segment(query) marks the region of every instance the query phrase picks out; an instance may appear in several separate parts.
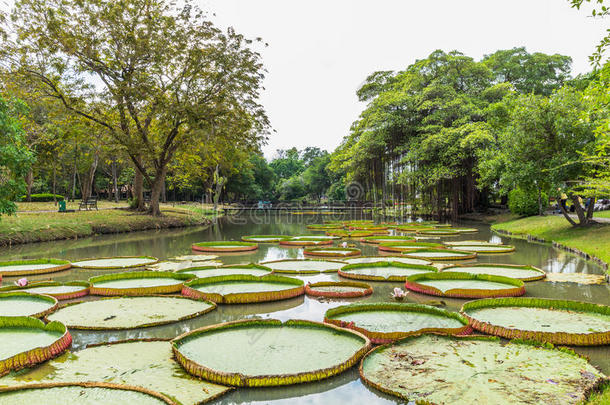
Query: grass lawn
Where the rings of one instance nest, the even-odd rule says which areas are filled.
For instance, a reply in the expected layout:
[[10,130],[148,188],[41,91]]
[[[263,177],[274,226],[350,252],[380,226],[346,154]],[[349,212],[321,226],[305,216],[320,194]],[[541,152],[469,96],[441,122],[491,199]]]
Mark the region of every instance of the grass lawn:
[[[51,201],[51,202],[16,202],[18,212],[41,211],[57,211],[58,207],[55,203]],[[98,208],[127,208],[129,204],[125,201],[119,201],[119,203],[115,203],[114,201],[102,200],[98,200]],[[72,202],[66,201],[66,208],[69,209],[78,210],[79,206],[80,200],[76,200]]]
[[604,211],[594,212],[593,217],[604,218],[610,218],[610,210],[606,210]]
[[[78,211],[69,213],[47,212],[40,213],[34,212],[20,212],[12,216],[1,216],[0,221],[0,246],[4,245],[46,241],[84,237],[96,234],[115,233],[155,229],[180,227],[207,224],[214,215],[213,211],[196,204],[190,205],[186,204],[173,207],[165,205],[161,206],[163,217],[153,217],[145,214],[122,209],[113,209],[94,211]],[[46,203],[29,203],[33,204],[48,204]]]
[[610,383],[606,383],[600,392],[594,392],[588,399],[585,403],[587,405],[605,405],[610,404]]
[[597,257],[607,263],[610,263],[610,224],[604,223],[581,228],[571,226],[562,215],[549,215],[547,216],[536,216],[510,220],[506,222],[496,222],[492,225],[492,229],[509,231],[514,234],[524,236],[529,234],[546,240],[550,242],[554,241],[570,247],[578,249],[589,254]]

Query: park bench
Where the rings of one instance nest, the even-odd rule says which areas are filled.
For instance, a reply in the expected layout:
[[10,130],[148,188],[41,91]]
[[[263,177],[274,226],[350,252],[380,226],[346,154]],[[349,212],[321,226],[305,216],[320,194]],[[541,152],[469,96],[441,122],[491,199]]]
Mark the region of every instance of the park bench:
[[86,199],[81,201],[79,205],[79,210],[83,209],[83,208],[87,210],[94,208],[98,211],[97,201],[97,197],[89,197]]

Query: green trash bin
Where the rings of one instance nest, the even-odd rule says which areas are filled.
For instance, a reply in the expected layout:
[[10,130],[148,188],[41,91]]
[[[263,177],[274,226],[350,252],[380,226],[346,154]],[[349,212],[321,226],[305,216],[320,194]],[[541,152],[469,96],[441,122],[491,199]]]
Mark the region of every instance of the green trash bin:
[[66,212],[66,204],[65,200],[62,200],[58,202],[59,208],[59,212]]

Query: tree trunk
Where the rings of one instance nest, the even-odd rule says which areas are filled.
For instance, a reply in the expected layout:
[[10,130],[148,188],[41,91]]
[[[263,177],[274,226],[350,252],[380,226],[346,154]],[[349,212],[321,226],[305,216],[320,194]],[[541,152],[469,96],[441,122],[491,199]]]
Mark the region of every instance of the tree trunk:
[[116,203],[118,203],[120,198],[120,194],[118,187],[118,172],[117,168],[116,159],[113,159],[112,164],[112,175],[113,179],[114,199]]
[[57,205],[56,194],[56,170],[55,161],[53,164],[53,173],[52,190],[54,205]]
[[157,172],[151,188],[151,195],[149,211],[150,214],[157,217],[162,215],[160,210],[159,203],[161,192],[165,181],[166,167],[158,170]]
[[[136,165],[135,167],[134,186],[134,190],[135,208],[139,211],[144,211],[145,207],[143,195],[143,185],[144,179],[143,175],[140,171]],[[138,156],[137,159],[141,166],[141,157]]]
[[587,209],[587,214],[586,216],[588,221],[591,221],[593,217],[594,209],[594,207],[596,199],[595,197],[591,197]]
[[87,173],[81,177],[81,197],[83,201],[86,201],[91,195],[92,188],[96,170],[98,165],[99,155],[96,153]]
[[541,188],[539,187],[537,187],[538,201],[538,213],[539,215],[543,215],[544,214],[542,204],[541,192]]
[[584,211],[578,199],[577,195],[572,194],[570,197],[572,201],[575,208],[575,211],[579,220],[579,225],[586,225],[588,224],[588,220]]
[[567,221],[573,226],[577,226],[577,223],[570,217],[563,204],[561,201],[561,196],[558,196],[557,199],[558,203],[559,201],[559,206],[560,210],[564,216]]
[[31,192],[33,184],[34,179],[33,172],[32,170],[29,170],[25,177],[26,187],[26,201],[31,202]]
[[452,210],[451,217],[453,222],[457,222],[459,211],[459,178],[455,177],[452,180]]

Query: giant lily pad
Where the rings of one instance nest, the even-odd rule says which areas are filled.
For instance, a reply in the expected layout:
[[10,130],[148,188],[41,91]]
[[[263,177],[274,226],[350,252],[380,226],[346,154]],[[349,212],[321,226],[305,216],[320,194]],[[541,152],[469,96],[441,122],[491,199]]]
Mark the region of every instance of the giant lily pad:
[[432,260],[445,260],[443,261],[452,260],[464,260],[473,259],[477,257],[477,253],[473,252],[449,249],[437,248],[430,248],[426,249],[418,249],[410,251],[407,251],[403,253],[406,257],[423,259]]
[[334,282],[330,281],[328,282],[324,282],[308,283],[305,287],[305,291],[307,295],[319,297],[338,298],[354,298],[373,294],[373,290],[371,286],[365,283],[359,282]]
[[43,274],[60,271],[68,269],[72,266],[70,262],[66,260],[46,259],[39,259],[35,260],[26,260],[4,261],[0,261],[0,276],[10,277],[28,275]]
[[156,263],[159,261],[157,258],[149,256],[126,256],[122,257],[96,258],[71,262],[73,267],[89,269],[120,269],[142,267]]
[[247,242],[229,241],[214,241],[212,242],[202,242],[196,243],[192,245],[192,250],[196,251],[209,252],[216,252],[220,253],[225,252],[245,252],[254,250],[258,249],[258,244],[254,243]]
[[240,264],[238,265],[212,266],[196,267],[187,268],[182,270],[178,270],[177,273],[184,273],[196,276],[196,277],[201,278],[221,276],[232,275],[243,275],[262,276],[270,274],[273,270],[271,268],[254,264]]
[[309,256],[334,257],[344,257],[355,256],[360,255],[361,252],[360,249],[352,248],[344,248],[335,247],[331,248],[304,248],[304,255]]
[[599,274],[572,273],[571,273],[546,273],[546,277],[545,281],[552,282],[569,282],[588,285],[602,284],[606,281],[606,276]]
[[425,235],[448,236],[453,236],[461,234],[458,230],[446,228],[436,228],[434,229],[424,229],[416,230],[417,235],[418,234]]
[[488,333],[509,338],[517,337],[559,344],[576,345],[599,345],[610,344],[610,306],[600,305],[576,301],[536,298],[503,298],[480,300],[466,303],[462,308],[462,313],[468,318],[475,329]]
[[483,240],[461,240],[459,241],[446,241],[442,243],[445,245],[454,247],[467,246],[498,246],[498,245],[502,246],[502,244],[500,243],[496,243]]
[[310,224],[312,225],[307,225],[307,229],[324,231],[328,230],[343,229],[343,225],[341,224]]
[[116,330],[142,328],[171,323],[193,318],[211,311],[217,306],[213,303],[202,300],[197,300],[174,296],[147,296],[143,297],[115,297],[92,301],[87,301],[70,304],[47,316],[48,320],[61,322],[73,329],[100,330]]
[[[462,234],[463,233],[476,233],[480,231],[476,228],[466,228],[454,227],[452,228],[444,228],[446,229],[450,229],[458,232]],[[434,226],[437,227],[439,226]]]
[[22,316],[41,317],[50,313],[56,310],[58,306],[58,301],[53,297],[43,295],[17,291],[9,292],[0,293],[0,316],[10,317],[15,316]]
[[416,240],[410,236],[392,236],[389,235],[385,236],[373,236],[363,237],[359,242],[375,244],[393,242],[413,242]]
[[182,283],[195,277],[191,274],[183,273],[148,271],[142,271],[140,272],[130,272],[116,273],[93,277],[88,280],[91,284],[90,291],[91,295],[126,295],[135,296],[140,295],[159,294],[176,293],[182,291]]
[[382,256],[365,256],[346,258],[342,260],[348,264],[365,263],[388,262],[396,262],[408,264],[426,265],[430,265],[432,261],[421,259],[417,259],[409,258],[402,256],[397,256],[386,255]]
[[12,386],[35,383],[86,382],[94,382],[103,381],[109,383],[136,386],[161,393],[182,405],[196,405],[212,400],[230,389],[189,376],[173,359],[171,345],[168,341],[127,341],[89,347],[74,353],[68,353],[27,372],[0,378],[0,386]]
[[427,305],[377,302],[378,303],[361,303],[331,308],[326,312],[324,321],[339,326],[356,330],[369,337],[373,343],[380,344],[387,343],[405,337],[428,332],[434,332],[452,334],[463,334],[471,331],[466,318],[457,313]]
[[344,261],[328,260],[304,259],[286,259],[282,260],[263,262],[260,264],[272,269],[275,273],[302,274],[314,274],[328,272],[335,272],[346,264]]
[[176,272],[180,271],[182,272],[185,270],[196,267],[217,267],[222,265],[222,262],[213,260],[209,261],[196,262],[184,261],[165,261],[159,262],[154,265],[148,267],[149,270],[160,271],[169,271]]
[[404,281],[411,275],[422,273],[436,272],[438,271],[435,267],[427,265],[410,264],[397,262],[376,262],[372,263],[357,263],[344,266],[338,273],[340,276],[353,279],[384,281]]
[[460,272],[445,272],[443,273],[432,273],[418,274],[408,277],[405,286],[410,290],[424,294],[449,297],[463,298],[509,297],[522,295],[526,292],[523,281],[507,277],[484,274],[475,274]]
[[335,236],[329,236],[325,235],[321,236],[311,235],[305,235],[303,236],[296,236],[289,239],[284,240],[280,241],[280,245],[287,246],[310,246],[327,245],[331,245],[334,239],[339,238]]
[[437,243],[431,243],[415,241],[409,242],[408,240],[404,242],[384,242],[380,243],[378,247],[380,251],[395,252],[405,252],[419,249],[438,248],[443,246]]
[[65,325],[58,322],[52,322],[46,325],[41,320],[30,317],[0,317],[0,375],[5,375],[10,371],[32,366],[57,356],[70,346],[72,339]]
[[281,300],[296,297],[304,294],[304,284],[302,280],[270,274],[265,276],[259,277],[248,275],[239,275],[210,277],[192,280],[184,284],[182,294],[188,297],[211,300],[213,302],[225,304],[238,304]]
[[504,404],[577,404],[584,400],[587,393],[606,377],[584,359],[567,350],[560,350],[516,342],[504,345],[495,337],[463,337],[435,335],[422,335],[407,338],[386,346],[381,346],[370,352],[360,364],[360,374],[365,383],[384,392],[414,403],[451,404],[455,403]]
[[149,405],[177,405],[170,398],[143,388],[96,382],[98,383],[66,383],[29,385],[0,389],[0,402],[5,405],[41,404],[50,405],[78,404],[87,405],[114,404]]
[[264,243],[276,243],[287,239],[291,236],[281,235],[248,235],[246,236],[242,236],[241,240],[247,242]]
[[479,254],[490,254],[509,253],[515,251],[515,247],[511,245],[503,245],[499,244],[497,245],[463,245],[459,246],[459,249],[464,251],[475,252]]
[[372,236],[374,235],[374,232],[370,231],[360,231],[356,230],[352,231],[348,230],[342,230],[339,229],[335,230],[328,230],[325,235],[334,236],[345,238],[358,238]]
[[89,294],[90,284],[87,282],[79,281],[64,283],[49,281],[39,282],[31,283],[25,286],[21,286],[13,285],[0,288],[0,292],[5,291],[20,291],[38,294],[50,295],[58,300],[67,300],[81,297]]
[[333,326],[310,321],[292,320],[282,323],[276,320],[245,320],[205,327],[178,337],[172,341],[175,357],[188,372],[208,380],[228,385],[257,387],[262,386],[294,384],[324,379],[342,372],[356,363],[370,349],[370,341],[361,334]]
[[218,258],[218,255],[217,255],[195,254],[193,255],[183,255],[174,257],[170,260],[177,261],[199,262],[204,262],[211,261]]
[[519,279],[525,281],[532,281],[545,278],[546,274],[544,271],[533,266],[526,265],[496,264],[483,263],[479,264],[463,265],[446,267],[441,271],[446,272],[464,272],[474,274],[487,274],[507,277]]

